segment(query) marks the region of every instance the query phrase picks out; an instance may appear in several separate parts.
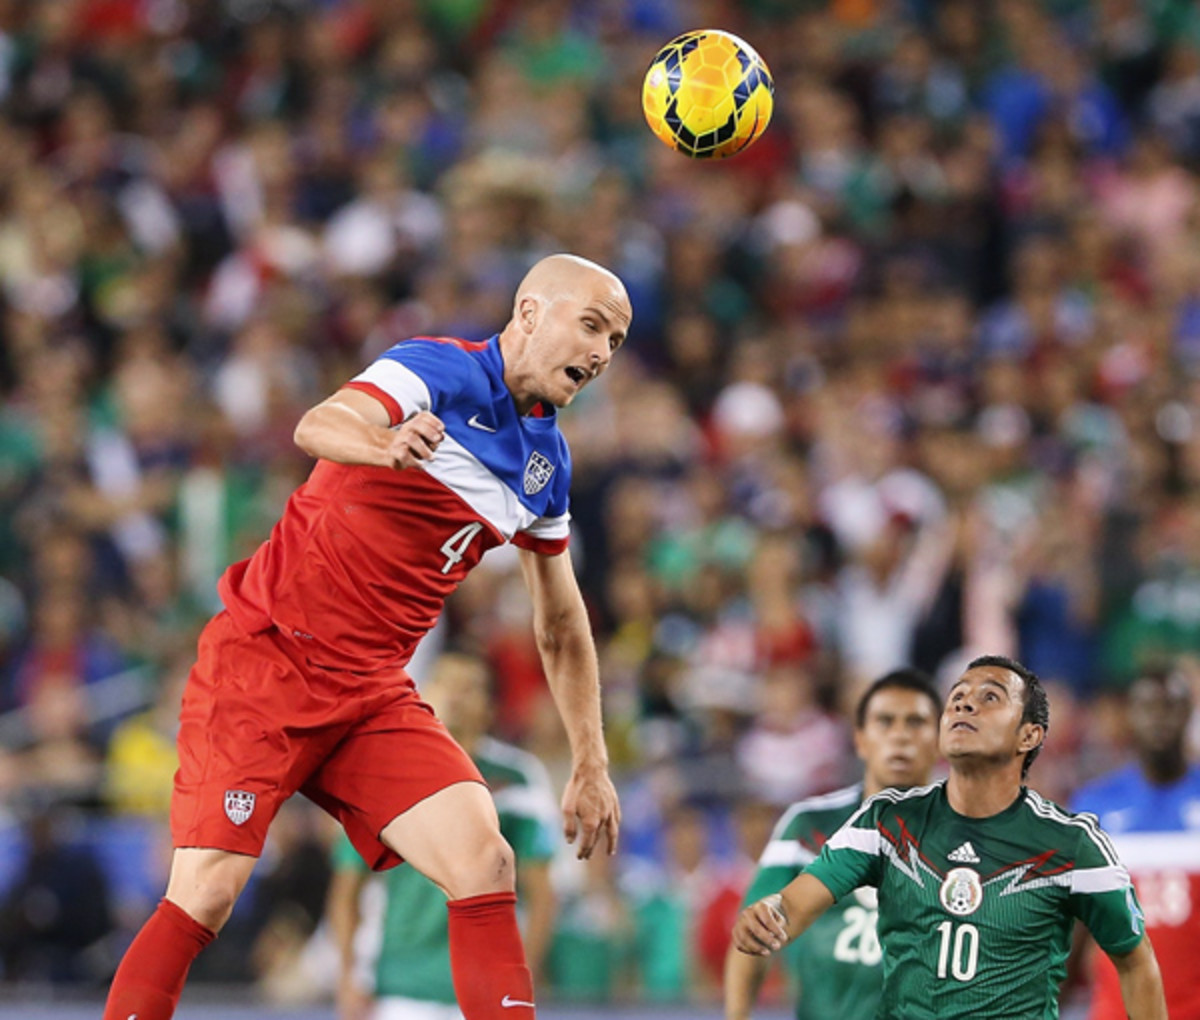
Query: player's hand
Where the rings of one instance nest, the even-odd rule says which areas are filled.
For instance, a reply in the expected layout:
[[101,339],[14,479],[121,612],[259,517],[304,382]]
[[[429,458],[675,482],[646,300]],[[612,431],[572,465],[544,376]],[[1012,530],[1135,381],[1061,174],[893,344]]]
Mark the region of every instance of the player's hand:
[[609,855],[616,853],[620,820],[620,808],[616,791],[606,769],[602,767],[577,767],[573,771],[563,795],[562,808],[565,836],[568,843],[574,845],[578,837],[577,859],[590,858],[603,832]]
[[397,469],[408,469],[431,459],[445,437],[445,426],[439,418],[430,412],[421,411],[411,417],[392,432],[387,452],[392,466]]
[[782,908],[782,897],[777,893],[760,900],[744,909],[739,916],[732,933],[732,943],[743,953],[760,956],[767,956],[783,947],[788,939],[787,920]]

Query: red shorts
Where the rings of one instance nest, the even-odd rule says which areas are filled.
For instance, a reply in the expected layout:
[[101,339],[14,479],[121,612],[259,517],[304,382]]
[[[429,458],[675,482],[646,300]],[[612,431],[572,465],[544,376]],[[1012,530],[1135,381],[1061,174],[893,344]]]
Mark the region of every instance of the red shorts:
[[178,739],[179,760],[170,812],[173,846],[213,848],[259,857],[269,825],[283,801],[299,790],[339,820],[363,858],[377,870],[393,866],[401,859],[379,841],[379,834],[390,821],[432,794],[460,781],[484,782],[476,766],[420,697],[403,669],[367,677],[309,664],[300,640],[289,639],[275,628],[247,635],[223,611],[209,623],[200,637],[198,659],[189,676],[183,698]]

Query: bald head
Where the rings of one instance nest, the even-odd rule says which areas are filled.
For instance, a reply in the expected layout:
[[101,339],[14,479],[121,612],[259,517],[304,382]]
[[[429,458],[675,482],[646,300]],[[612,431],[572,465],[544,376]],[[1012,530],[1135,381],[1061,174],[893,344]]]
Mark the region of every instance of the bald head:
[[583,291],[593,289],[608,290],[618,306],[623,309],[626,323],[632,318],[632,311],[624,285],[616,275],[601,265],[576,255],[561,253],[544,257],[532,267],[518,286],[514,305],[518,308],[523,297],[534,296],[550,303],[564,297],[578,297]]
[[555,254],[538,261],[520,283],[515,299],[512,318],[500,335],[500,347],[505,363],[505,379],[522,415],[541,402],[564,408],[583,387],[602,373],[624,341],[632,319],[632,308],[625,288],[616,275],[594,262],[569,254]]

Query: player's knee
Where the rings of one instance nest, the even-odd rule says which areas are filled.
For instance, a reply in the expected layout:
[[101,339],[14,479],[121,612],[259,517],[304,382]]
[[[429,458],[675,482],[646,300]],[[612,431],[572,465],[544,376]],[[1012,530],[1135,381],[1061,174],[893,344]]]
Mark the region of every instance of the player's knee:
[[476,853],[464,855],[462,864],[454,870],[448,891],[452,900],[495,892],[509,892],[515,890],[515,857],[512,849],[502,836],[497,834]]
[[204,876],[185,888],[169,889],[168,897],[199,923],[213,931],[219,931],[230,917],[240,891],[239,884],[236,880],[218,873]]

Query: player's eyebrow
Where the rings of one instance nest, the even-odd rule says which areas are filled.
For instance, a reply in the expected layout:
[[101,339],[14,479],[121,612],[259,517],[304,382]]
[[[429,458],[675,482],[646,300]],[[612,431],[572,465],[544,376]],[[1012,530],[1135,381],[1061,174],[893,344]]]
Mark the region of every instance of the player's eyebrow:
[[[1008,695],[1009,691],[1008,687],[997,680],[990,678],[986,678],[979,683],[980,688],[991,686],[999,689]],[[965,685],[966,681],[961,680],[953,686],[950,691],[948,697],[953,697],[960,687]]]
[[598,303],[594,303],[585,307],[584,314],[591,314],[602,320],[603,324],[610,334],[618,339],[618,343],[623,343],[626,338],[626,331],[613,324],[612,318],[605,310],[602,304]]

